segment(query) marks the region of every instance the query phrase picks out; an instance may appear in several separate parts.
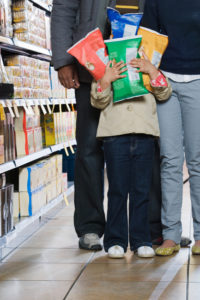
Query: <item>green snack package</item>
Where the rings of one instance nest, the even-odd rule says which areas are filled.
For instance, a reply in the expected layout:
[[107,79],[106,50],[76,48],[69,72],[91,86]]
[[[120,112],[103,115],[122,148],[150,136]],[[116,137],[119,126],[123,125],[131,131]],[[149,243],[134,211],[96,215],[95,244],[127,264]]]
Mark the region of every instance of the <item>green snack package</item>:
[[137,69],[130,66],[129,63],[133,58],[140,58],[138,51],[142,38],[142,36],[137,36],[135,37],[123,38],[107,40],[104,41],[107,47],[110,60],[114,60],[118,62],[122,61],[127,64],[128,70],[122,74],[127,76],[125,78],[121,78],[112,83],[113,89],[113,103],[117,102],[132,98],[141,96],[150,93],[144,86],[142,75],[142,73],[136,73]]

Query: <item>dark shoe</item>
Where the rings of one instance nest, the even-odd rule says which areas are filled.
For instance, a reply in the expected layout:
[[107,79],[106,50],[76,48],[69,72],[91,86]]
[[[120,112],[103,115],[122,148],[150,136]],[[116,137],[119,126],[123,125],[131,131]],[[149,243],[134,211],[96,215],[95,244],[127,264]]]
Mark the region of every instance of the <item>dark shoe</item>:
[[90,233],[83,235],[79,240],[79,248],[82,249],[89,250],[98,251],[102,250],[102,246],[100,242],[100,239],[98,235],[94,233]]
[[181,237],[180,247],[181,246],[182,247],[186,247],[190,245],[192,241],[188,238],[186,237]]

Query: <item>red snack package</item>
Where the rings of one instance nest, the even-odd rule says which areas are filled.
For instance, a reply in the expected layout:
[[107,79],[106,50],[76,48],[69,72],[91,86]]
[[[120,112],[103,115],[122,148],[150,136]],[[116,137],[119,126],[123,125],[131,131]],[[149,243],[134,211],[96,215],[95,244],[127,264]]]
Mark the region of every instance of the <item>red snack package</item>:
[[102,78],[105,72],[106,65],[108,62],[108,56],[101,31],[97,27],[96,29],[87,34],[85,38],[82,39],[74,45],[69,49],[66,51],[70,54],[76,58],[80,64],[84,66],[91,74],[95,79],[96,80],[98,80]]

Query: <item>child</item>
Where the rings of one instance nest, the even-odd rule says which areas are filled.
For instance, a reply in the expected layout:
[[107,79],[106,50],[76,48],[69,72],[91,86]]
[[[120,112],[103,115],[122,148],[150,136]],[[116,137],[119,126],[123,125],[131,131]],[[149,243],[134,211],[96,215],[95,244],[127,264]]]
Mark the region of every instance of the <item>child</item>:
[[[130,247],[132,251],[137,252],[138,256],[143,257],[153,257],[155,254],[152,248],[148,218],[148,198],[152,174],[154,151],[154,144],[155,138],[159,137],[159,128],[156,110],[156,102],[154,96],[159,100],[167,100],[171,94],[171,88],[163,75],[153,66],[143,52],[143,59],[134,59],[130,61],[130,65],[134,68],[139,68],[136,72],[143,72],[149,74],[153,92],[143,96],[113,104],[111,86],[111,82],[126,76],[121,74],[126,70],[123,62],[116,63],[112,62],[108,63],[104,76],[98,83],[93,81],[91,92],[91,105],[102,110],[101,113],[97,133],[97,137],[103,139],[105,157],[109,187],[108,194],[108,204],[107,221],[104,238],[104,247],[109,256],[113,258],[122,258],[127,249],[129,234]],[[128,227],[127,206],[127,202],[129,194],[129,225]]]

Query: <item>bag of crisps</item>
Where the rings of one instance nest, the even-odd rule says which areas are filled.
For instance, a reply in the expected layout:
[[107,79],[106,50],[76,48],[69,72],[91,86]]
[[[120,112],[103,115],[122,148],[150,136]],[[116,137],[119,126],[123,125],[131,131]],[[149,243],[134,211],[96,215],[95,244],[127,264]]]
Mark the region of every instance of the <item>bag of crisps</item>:
[[102,78],[105,72],[106,65],[108,62],[108,57],[102,34],[99,28],[96,28],[96,29],[87,34],[86,37],[82,39],[74,45],[69,49],[66,51],[70,54],[76,58],[80,64],[84,66],[91,74],[95,79],[96,80],[98,80]]
[[107,14],[110,21],[112,30],[113,38],[120,38],[125,37],[132,36],[136,35],[139,27],[142,16],[142,13],[130,13],[122,15],[121,16],[120,12],[112,8],[108,7],[107,10]]
[[133,37],[125,38],[106,40],[105,43],[107,47],[109,55],[109,59],[118,62],[122,61],[127,64],[128,70],[123,73],[123,75],[128,75],[124,78],[120,78],[112,83],[113,87],[113,102],[117,102],[128,99],[141,96],[149,93],[147,89],[144,86],[142,77],[142,73],[136,73],[137,68],[132,68],[128,63],[134,58],[140,58],[138,51],[141,42],[142,36],[137,36]]
[[[168,45],[168,36],[164,35],[150,29],[143,27],[139,27],[138,34],[142,36],[141,49],[143,49],[145,53],[148,57],[152,64],[158,68],[160,65],[162,57]],[[149,75],[145,74],[143,74],[143,78],[144,84],[147,89],[151,91],[150,80]]]

